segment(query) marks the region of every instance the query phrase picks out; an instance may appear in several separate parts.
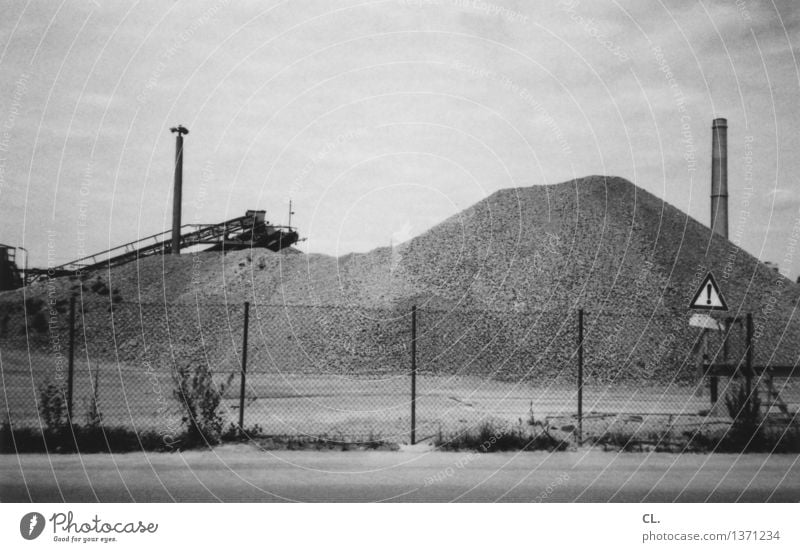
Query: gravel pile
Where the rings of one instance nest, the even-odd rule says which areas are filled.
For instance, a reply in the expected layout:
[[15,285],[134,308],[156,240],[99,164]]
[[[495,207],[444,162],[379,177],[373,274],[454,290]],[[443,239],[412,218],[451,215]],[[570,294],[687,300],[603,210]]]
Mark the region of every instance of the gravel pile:
[[[756,362],[762,362],[774,352],[773,363],[790,364],[798,357],[798,324],[786,325],[800,296],[799,286],[770,270],[749,254],[718,238],[711,239],[710,230],[680,211],[622,178],[592,176],[560,184],[501,190],[403,245],[339,257],[260,250],[154,257],[85,278],[60,278],[51,290],[62,311],[70,294],[79,296],[98,313],[128,308],[124,324],[145,326],[158,341],[158,328],[170,321],[173,343],[182,335],[182,348],[198,349],[198,340],[196,307],[215,303],[238,309],[243,301],[289,307],[262,309],[258,337],[251,340],[255,362],[265,370],[374,374],[406,371],[409,321],[405,313],[412,303],[420,308],[420,370],[441,374],[475,374],[505,379],[574,379],[577,333],[576,308],[585,309],[587,378],[598,381],[691,381],[695,370],[690,352],[698,331],[688,327],[687,306],[703,276],[713,270],[732,313],[753,312],[757,331]],[[202,347],[235,342],[241,331],[240,316],[216,316],[203,323]],[[144,322],[133,314],[141,303],[163,305],[165,300],[188,307],[168,307],[163,322]],[[0,295],[6,312],[21,310],[21,290]],[[27,289],[28,301],[44,301],[48,296],[47,283]],[[123,340],[132,355],[141,359],[143,343]],[[235,363],[235,347],[226,345],[225,364]]]

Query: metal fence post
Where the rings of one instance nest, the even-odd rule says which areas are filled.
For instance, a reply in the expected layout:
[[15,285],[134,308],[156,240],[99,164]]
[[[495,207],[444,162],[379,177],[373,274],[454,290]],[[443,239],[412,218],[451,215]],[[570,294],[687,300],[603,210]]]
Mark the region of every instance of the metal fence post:
[[[702,342],[702,372],[704,376],[708,374],[711,368],[711,363],[709,355],[709,332],[707,329],[703,329],[701,338]],[[709,388],[710,406],[713,410],[718,401],[718,377],[713,375],[709,377]]]
[[244,431],[245,390],[246,388],[246,376],[249,326],[249,311],[250,303],[245,301],[244,306],[243,334],[242,347],[242,354],[240,380],[239,422],[240,433]]
[[752,391],[752,384],[753,366],[752,362],[753,354],[753,331],[752,314],[748,312],[746,316],[746,342],[747,346],[746,353],[746,373],[745,377],[747,401],[748,410],[752,411],[752,399],[751,395]]
[[411,435],[410,440],[412,446],[416,443],[416,370],[416,314],[417,312],[416,305],[412,306],[411,317],[412,324],[411,331]]
[[583,330],[583,321],[584,313],[583,309],[578,309],[578,349],[577,353],[578,361],[578,416],[577,437],[578,445],[582,444],[582,440],[583,402],[583,349],[584,345]]
[[69,423],[72,424],[73,408],[73,395],[74,373],[74,358],[75,324],[75,298],[73,295],[70,300],[69,329],[68,371],[67,394],[67,410]]

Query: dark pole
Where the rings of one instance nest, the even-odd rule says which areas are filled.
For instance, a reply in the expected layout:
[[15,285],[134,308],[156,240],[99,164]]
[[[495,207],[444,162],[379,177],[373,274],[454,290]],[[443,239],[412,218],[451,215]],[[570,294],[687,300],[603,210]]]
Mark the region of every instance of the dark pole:
[[746,394],[748,398],[748,408],[751,404],[752,380],[753,370],[752,372],[753,364],[752,366],[753,350],[753,333],[752,314],[747,312],[746,321],[746,341],[747,345],[746,356],[746,373],[745,377],[746,387]]
[[[712,148],[710,222],[711,232],[727,240],[728,236],[728,197],[727,158],[727,120],[723,118],[717,118],[712,121]],[[716,404],[718,397],[718,376],[711,376],[709,380],[712,407]],[[727,364],[727,350],[723,354],[723,362]],[[724,347],[727,349],[727,334],[724,340]],[[704,346],[707,354],[707,337]],[[723,331],[727,332],[727,326]]]
[[[712,408],[718,403],[718,377],[713,375],[709,379],[710,393],[710,402]],[[703,362],[704,374],[707,374],[710,368],[709,360],[707,352],[707,337],[705,334],[703,338],[705,342],[704,345],[705,351],[703,355]]]
[[583,317],[584,313],[583,309],[579,309],[578,312],[578,391],[578,430],[577,437],[579,446],[582,442],[582,423],[583,401]]
[[244,432],[244,420],[245,398],[246,375],[249,327],[249,311],[250,303],[245,301],[244,306],[244,321],[241,370],[240,381],[240,388],[239,421],[240,432]]
[[[726,317],[723,322],[723,364],[727,366],[729,362],[729,346],[728,342],[732,325],[732,320],[730,317]],[[713,396],[712,401],[715,405],[718,399],[718,389],[717,391],[718,378],[715,376],[711,378]]]
[[180,125],[169,130],[177,134],[176,139],[176,147],[174,177],[173,208],[172,227],[171,254],[176,255],[180,254],[181,219],[182,197],[182,176],[183,154],[183,135],[189,133],[188,129]]
[[411,403],[411,444],[414,445],[416,441],[416,370],[416,316],[417,310],[415,304],[412,308],[412,328],[411,351],[411,394],[412,398]]
[[712,156],[711,179],[711,214],[710,227],[713,232],[726,239],[728,238],[728,205],[727,174],[727,120],[723,118],[717,118],[712,121]]
[[75,298],[73,295],[70,300],[69,329],[68,374],[67,401],[67,408],[69,423],[72,424],[73,406],[73,392],[74,370],[74,356],[75,302]]

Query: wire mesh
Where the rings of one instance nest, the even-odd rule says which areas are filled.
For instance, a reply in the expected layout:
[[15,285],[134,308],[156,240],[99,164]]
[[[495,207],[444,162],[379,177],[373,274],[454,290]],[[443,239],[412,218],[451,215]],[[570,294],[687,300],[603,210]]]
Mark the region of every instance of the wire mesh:
[[[55,386],[72,406],[71,423],[90,423],[100,415],[103,425],[171,434],[180,433],[186,413],[185,401],[176,390],[179,371],[205,367],[212,373],[214,392],[220,395],[218,413],[225,427],[248,434],[322,437],[333,440],[368,439],[407,443],[411,430],[411,407],[415,405],[417,441],[468,431],[485,424],[526,427],[537,423],[564,438],[595,442],[609,439],[666,440],[701,430],[727,430],[735,417],[725,402],[743,383],[743,376],[711,376],[711,366],[744,366],[747,361],[746,333],[736,324],[722,325],[723,330],[705,330],[690,325],[687,313],[584,313],[582,334],[577,310],[501,312],[418,308],[416,332],[417,370],[416,395],[411,390],[411,310],[404,308],[373,309],[350,306],[249,305],[246,362],[243,356],[246,308],[242,303],[222,304],[77,302],[72,323],[69,300],[52,303],[31,301],[0,306],[0,370],[5,418],[14,427],[44,427],[45,386]],[[755,378],[751,382],[766,409],[795,416],[800,396],[792,378]],[[775,361],[774,337],[753,339],[751,364],[763,366]],[[712,405],[710,388],[716,385],[718,402]]]

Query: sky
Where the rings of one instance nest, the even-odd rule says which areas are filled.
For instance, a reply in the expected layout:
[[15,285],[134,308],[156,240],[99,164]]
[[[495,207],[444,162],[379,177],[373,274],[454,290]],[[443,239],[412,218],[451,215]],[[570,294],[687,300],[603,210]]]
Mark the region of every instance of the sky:
[[730,239],[762,260],[775,262],[793,280],[800,272],[800,252],[795,252],[800,231],[800,66],[800,5],[794,1],[539,1],[437,0],[233,2],[229,1],[123,2],[80,0],[65,2],[5,0],[0,35],[0,242],[28,249],[31,267],[59,264],[169,229],[175,140],[168,128],[181,123],[191,131],[185,140],[183,223],[212,223],[242,215],[248,209],[265,209],[272,223],[287,224],[291,198],[303,251],[340,255],[406,241],[501,188],[555,183],[597,173],[624,177],[708,225],[712,119],[728,119]]

